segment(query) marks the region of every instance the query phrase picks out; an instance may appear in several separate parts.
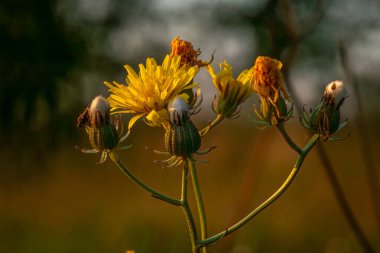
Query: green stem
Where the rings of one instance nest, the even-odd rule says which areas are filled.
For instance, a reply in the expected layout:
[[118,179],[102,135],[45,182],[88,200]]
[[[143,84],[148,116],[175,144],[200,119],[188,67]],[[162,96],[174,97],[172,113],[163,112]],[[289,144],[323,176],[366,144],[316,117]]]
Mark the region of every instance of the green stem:
[[187,195],[187,187],[188,167],[186,163],[183,168],[182,178],[181,199],[181,206],[185,215],[186,220],[188,225],[189,232],[192,246],[192,249],[193,253],[199,253],[200,249],[197,244],[197,235],[195,223],[190,209],[188,204]]
[[[317,147],[317,153],[323,165],[322,166],[326,173],[328,178],[329,183],[331,186],[336,199],[344,215],[345,219],[350,227],[356,238],[362,247],[365,252],[374,252],[367,238],[359,224],[359,223],[353,212],[351,207],[345,194],[343,188],[337,179],[334,170],[334,168],[322,144],[318,144]],[[288,85],[287,87],[290,94],[295,94],[294,87],[290,81],[289,76],[289,66],[287,69],[285,66],[283,74],[285,81]],[[297,96],[293,96],[293,101],[295,102],[296,108],[301,108],[302,104]]]
[[305,147],[300,153],[292,170],[288,177],[285,181],[274,194],[273,194],[266,200],[250,213],[248,215],[232,226],[221,232],[215,235],[203,240],[199,242],[201,246],[207,246],[215,243],[222,239],[226,236],[239,229],[257,215],[277,200],[286,190],[291,184],[299,171],[302,164],[305,158],[310,151],[317,142],[319,138],[319,135],[314,135],[309,142]]
[[205,136],[208,132],[210,130],[217,125],[223,121],[224,117],[222,114],[218,114],[216,118],[210,123],[209,124],[208,126],[199,131],[201,137]]
[[[194,190],[199,217],[201,233],[201,240],[205,239],[207,236],[207,226],[206,219],[205,210],[203,202],[199,184],[196,169],[194,162],[191,158],[187,158],[188,168],[189,166],[191,176],[192,178],[192,182]],[[208,248],[204,247],[203,246],[202,251],[202,252],[206,253]]]
[[144,183],[139,179],[131,172],[128,169],[120,160],[116,154],[110,151],[109,155],[111,159],[120,169],[125,175],[131,179],[138,185],[148,192],[154,197],[162,200],[173,205],[178,206],[182,205],[181,201],[177,199],[172,198],[157,191]]
[[284,138],[291,148],[299,154],[301,154],[302,150],[298,145],[294,143],[294,142],[287,133],[286,131],[283,123],[279,123],[277,126],[278,129]]

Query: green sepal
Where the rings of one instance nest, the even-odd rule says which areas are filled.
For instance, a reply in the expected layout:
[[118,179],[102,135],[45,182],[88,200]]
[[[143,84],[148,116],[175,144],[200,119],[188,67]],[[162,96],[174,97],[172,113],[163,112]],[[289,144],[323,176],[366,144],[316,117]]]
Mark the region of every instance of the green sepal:
[[199,132],[190,119],[186,116],[182,120],[181,124],[177,124],[171,123],[170,128],[166,131],[165,138],[165,146],[169,153],[176,156],[189,156],[197,151],[201,145],[201,138]]

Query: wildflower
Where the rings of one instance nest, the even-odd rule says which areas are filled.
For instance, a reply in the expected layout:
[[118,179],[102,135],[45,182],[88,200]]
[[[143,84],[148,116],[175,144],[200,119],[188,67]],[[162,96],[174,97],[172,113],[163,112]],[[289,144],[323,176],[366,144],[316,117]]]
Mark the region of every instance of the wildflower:
[[193,154],[201,155],[206,154],[216,147],[212,147],[203,151],[199,151],[201,144],[201,137],[198,130],[191,121],[190,117],[197,112],[196,108],[191,108],[179,95],[168,103],[169,121],[170,126],[166,129],[165,138],[165,145],[166,151],[162,152],[163,151],[152,150],[158,154],[171,156],[168,159],[157,161],[161,163],[163,167],[172,167],[180,165],[188,158],[193,159]]
[[213,59],[213,56],[210,62],[204,62],[200,60],[197,59],[198,57],[201,53],[200,49],[196,50],[195,50],[190,42],[183,40],[180,39],[177,35],[171,42],[170,46],[172,50],[171,54],[169,55],[174,56],[176,55],[181,56],[181,66],[193,66],[197,65],[198,67],[202,67],[207,65],[210,64]]
[[212,110],[217,114],[220,114],[228,118],[233,118],[238,116],[240,104],[244,102],[254,91],[249,81],[248,74],[248,70],[243,71],[238,77],[237,79],[234,79],[232,73],[232,67],[226,62],[228,61],[223,61],[220,65],[220,72],[216,75],[211,65],[207,65],[207,70],[212,78],[214,85],[218,92],[218,101],[216,101],[216,96],[214,97]]
[[345,100],[346,96],[338,97],[343,94],[344,89],[343,82],[339,81],[334,81],[326,86],[323,96],[320,103],[312,110],[311,110],[309,116],[304,110],[301,116],[301,121],[302,125],[316,134],[319,134],[324,141],[329,140],[342,139],[330,137],[343,128],[346,124],[347,120],[340,124],[340,108]]
[[256,60],[255,65],[251,69],[251,81],[253,84],[254,91],[257,93],[260,98],[261,104],[260,109],[261,115],[258,116],[272,125],[276,125],[278,122],[278,120],[283,121],[288,119],[291,115],[291,113],[288,113],[286,104],[285,100],[289,101],[289,97],[282,83],[282,77],[281,73],[282,63],[278,60],[263,56],[259,56]]
[[120,122],[118,117],[113,123],[110,119],[110,106],[108,102],[103,96],[98,96],[93,99],[90,106],[84,110],[84,111],[78,118],[77,127],[84,127],[88,136],[93,149],[90,150],[86,149],[81,149],[82,152],[87,153],[95,153],[102,152],[100,163],[103,163],[106,159],[109,152],[116,148],[119,143],[123,141],[127,138],[128,134],[122,137],[122,130],[120,130]]
[[190,119],[189,107],[188,106],[183,99],[177,97],[169,103],[168,109],[169,111],[169,115],[170,129],[167,130],[165,136],[165,144],[166,148],[170,154],[177,156],[188,156],[197,151],[201,144],[201,140],[199,132]]
[[128,73],[126,79],[127,86],[118,83],[114,81],[113,83],[105,82],[108,87],[111,94],[109,98],[112,113],[121,113],[134,114],[135,116],[130,120],[128,128],[129,130],[139,118],[146,116],[146,122],[153,126],[162,126],[167,127],[168,114],[167,110],[167,106],[170,100],[181,94],[184,99],[189,103],[189,96],[181,93],[187,90],[197,86],[199,83],[192,83],[192,80],[199,70],[197,66],[189,67],[181,66],[181,56],[170,56],[166,55],[162,65],[158,65],[153,57],[146,60],[146,66],[139,64],[139,75],[127,64],[125,67]]

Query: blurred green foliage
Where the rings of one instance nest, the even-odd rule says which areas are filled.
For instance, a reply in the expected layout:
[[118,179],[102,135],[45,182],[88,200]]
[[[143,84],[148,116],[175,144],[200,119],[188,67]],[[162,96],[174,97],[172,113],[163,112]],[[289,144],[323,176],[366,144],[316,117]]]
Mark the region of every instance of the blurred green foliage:
[[55,15],[56,1],[43,0],[38,2],[24,1],[4,1],[0,2],[0,37],[2,49],[1,54],[0,69],[1,83],[0,98],[1,128],[11,132],[14,128],[19,129],[15,123],[15,118],[23,119],[23,129],[39,113],[36,109],[36,101],[40,97],[47,103],[50,115],[57,112],[59,101],[59,94],[58,81],[67,77],[69,72],[79,65],[85,51],[85,45],[78,34],[66,29],[63,20]]

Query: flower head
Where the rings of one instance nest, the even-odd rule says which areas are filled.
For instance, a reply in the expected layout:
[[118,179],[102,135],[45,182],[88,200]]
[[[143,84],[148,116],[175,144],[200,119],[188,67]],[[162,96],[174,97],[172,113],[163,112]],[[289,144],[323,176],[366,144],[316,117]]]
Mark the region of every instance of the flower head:
[[201,53],[200,49],[196,50],[195,51],[190,41],[189,42],[184,40],[182,40],[177,35],[171,42],[170,46],[172,50],[171,54],[169,55],[174,56],[176,55],[181,56],[181,66],[193,66],[197,65],[198,67],[202,67],[208,65],[212,60],[209,62],[204,62],[200,60],[198,60],[198,57]]
[[139,64],[139,75],[129,65],[125,65],[127,72],[126,81],[127,85],[120,84],[114,81],[113,83],[105,82],[111,93],[109,100],[111,107],[111,111],[115,113],[120,113],[135,114],[129,124],[129,130],[137,120],[142,116],[146,116],[147,122],[153,125],[157,125],[161,126],[167,124],[168,117],[167,106],[170,100],[181,94],[185,100],[188,100],[188,95],[184,94],[184,91],[196,87],[199,83],[192,83],[192,80],[199,70],[197,66],[187,67],[181,65],[181,56],[171,56],[167,55],[163,61],[162,65],[158,65],[153,58],[146,59],[146,66]]
[[331,138],[334,134],[344,127],[348,120],[340,124],[340,109],[346,97],[344,96],[338,99],[339,95],[344,94],[344,89],[343,82],[339,81],[334,81],[326,86],[323,96],[320,103],[312,110],[309,115],[304,111],[301,116],[301,123],[315,134],[319,134],[324,141],[329,140],[338,139],[340,138]]
[[289,118],[290,114],[287,112],[287,108],[284,99],[289,101],[289,97],[282,83],[282,77],[281,73],[282,63],[278,60],[263,56],[259,56],[256,60],[255,65],[251,69],[251,81],[253,84],[254,89],[260,98],[261,103],[260,110],[261,114],[260,118],[261,118],[270,123],[270,125],[276,125],[279,119],[283,121]]
[[[282,94],[288,101],[289,97],[284,87],[283,88],[281,77],[282,79],[281,72],[282,64],[280,61],[264,56],[259,56],[256,60],[255,64],[252,68],[252,75],[253,87],[255,91],[259,96],[261,101],[262,111],[263,114],[266,115],[269,109],[270,105],[273,105],[277,109],[276,103]],[[278,116],[280,115],[278,111]]]
[[122,130],[120,130],[121,123],[118,118],[112,122],[110,119],[110,106],[106,99],[101,96],[97,96],[78,118],[77,127],[84,127],[89,138],[89,140],[93,148],[92,150],[85,149],[81,149],[82,152],[89,153],[95,153],[102,152],[100,163],[102,163],[106,160],[108,153],[118,146],[118,144],[126,139],[128,135],[122,136]]
[[218,92],[218,103],[215,96],[213,104],[213,109],[215,113],[220,114],[226,117],[231,118],[237,116],[239,111],[239,105],[245,101],[254,91],[250,84],[248,74],[248,70],[244,70],[238,77],[237,79],[233,79],[232,67],[225,61],[220,64],[220,72],[216,75],[211,65],[207,65],[207,70],[212,77],[213,83],[216,88]]

